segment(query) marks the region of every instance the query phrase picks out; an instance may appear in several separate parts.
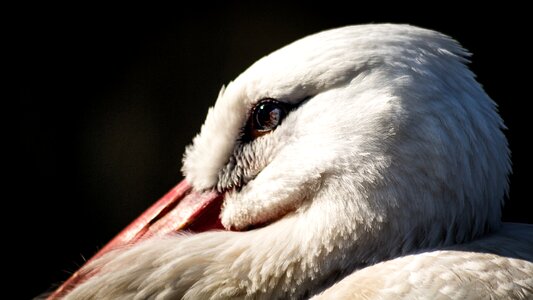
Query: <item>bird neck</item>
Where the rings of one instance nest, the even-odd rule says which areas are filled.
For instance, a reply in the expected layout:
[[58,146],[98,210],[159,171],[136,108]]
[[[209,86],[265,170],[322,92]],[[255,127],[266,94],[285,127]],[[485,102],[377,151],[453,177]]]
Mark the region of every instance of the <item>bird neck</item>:
[[[325,205],[325,199],[315,199],[305,204],[297,211],[268,226],[247,232],[240,232],[233,236],[232,247],[239,250],[229,254],[238,257],[233,264],[232,271],[248,277],[241,282],[241,286],[246,286],[246,295],[263,295],[269,298],[294,298],[307,297],[320,292],[353,271],[389,258],[391,254],[400,252],[389,250],[393,247],[388,244],[387,238],[377,237],[373,231],[364,226],[353,226],[353,222],[343,219],[342,213],[327,211],[339,208],[329,205]],[[350,216],[344,212],[345,217]]]

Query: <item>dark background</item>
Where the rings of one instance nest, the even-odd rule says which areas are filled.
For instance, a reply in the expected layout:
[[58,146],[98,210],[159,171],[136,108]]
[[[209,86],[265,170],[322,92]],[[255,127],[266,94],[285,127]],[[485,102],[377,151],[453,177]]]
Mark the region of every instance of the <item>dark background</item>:
[[8,238],[7,273],[12,281],[7,287],[24,299],[33,297],[63,280],[115,234],[181,179],[180,168],[183,150],[201,126],[209,106],[213,104],[222,85],[230,81],[257,59],[296,39],[321,30],[351,24],[387,22],[408,23],[440,31],[457,39],[474,54],[471,66],[488,93],[499,105],[501,113],[509,129],[506,133],[513,153],[514,173],[511,178],[511,194],[504,211],[504,220],[533,223],[527,206],[528,172],[526,168],[527,140],[530,136],[529,113],[521,104],[531,100],[529,75],[523,75],[522,70],[531,70],[530,51],[523,40],[530,35],[525,19],[520,16],[521,9],[509,10],[498,8],[494,13],[461,10],[436,6],[423,13],[409,7],[383,9],[336,5],[328,7],[297,4],[250,6],[235,1],[218,6],[163,9],[156,14],[139,7],[132,11],[126,9],[103,13],[106,9],[51,7],[12,11],[3,45],[11,51],[7,57],[11,67],[9,85],[16,90],[14,108],[4,107],[4,120],[9,120],[8,133],[15,133],[14,142],[3,146],[11,152],[6,158],[8,177],[4,209],[5,232]]

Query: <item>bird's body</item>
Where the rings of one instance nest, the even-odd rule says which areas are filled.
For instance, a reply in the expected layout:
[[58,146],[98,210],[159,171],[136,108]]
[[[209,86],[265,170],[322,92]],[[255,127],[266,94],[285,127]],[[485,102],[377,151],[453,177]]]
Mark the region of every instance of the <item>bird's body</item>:
[[303,39],[264,57],[222,90],[201,131],[186,152],[183,171],[195,190],[216,190],[225,195],[220,219],[225,228],[241,231],[218,231],[152,238],[130,247],[113,251],[89,265],[96,273],[66,296],[73,299],[101,298],[122,299],[209,299],[232,298],[267,299],[306,298],[316,295],[325,299],[340,298],[386,299],[394,296],[432,298],[440,296],[455,298],[494,296],[533,297],[533,227],[529,225],[501,225],[501,204],[507,189],[507,175],[510,171],[509,154],[501,120],[495,110],[495,105],[485,93],[464,64],[466,53],[456,42],[439,33],[410,26],[385,24],[347,27],[323,32]]
[[533,226],[514,224],[505,224],[501,230],[469,243],[442,248],[435,250],[428,250],[379,263],[375,265],[359,270],[348,276],[313,299],[426,299],[530,299],[533,294],[533,253],[530,248],[533,243]]

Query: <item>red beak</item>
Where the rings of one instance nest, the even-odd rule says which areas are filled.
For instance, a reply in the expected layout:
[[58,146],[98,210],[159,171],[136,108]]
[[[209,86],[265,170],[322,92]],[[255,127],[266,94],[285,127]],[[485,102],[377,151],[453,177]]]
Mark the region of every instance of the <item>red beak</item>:
[[[183,180],[130,224],[93,256],[86,264],[112,250],[121,247],[134,244],[148,237],[161,236],[182,230],[187,230],[195,232],[199,232],[216,229],[224,229],[219,218],[223,198],[223,194],[217,193],[212,191],[201,193],[193,191],[190,184]],[[83,266],[49,296],[47,300],[57,299],[64,296],[77,285],[89,278],[93,273],[82,272]]]

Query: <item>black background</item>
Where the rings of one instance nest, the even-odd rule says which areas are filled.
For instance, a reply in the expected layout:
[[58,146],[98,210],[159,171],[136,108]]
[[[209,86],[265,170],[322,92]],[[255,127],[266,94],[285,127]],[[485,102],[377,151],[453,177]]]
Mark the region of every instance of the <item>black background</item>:
[[216,6],[187,8],[162,8],[158,13],[141,7],[109,11],[105,8],[77,7],[52,7],[5,11],[12,17],[5,26],[4,47],[10,50],[7,60],[10,65],[9,88],[15,88],[14,108],[4,106],[7,133],[15,133],[14,141],[3,145],[9,152],[4,170],[8,177],[4,209],[5,233],[7,237],[9,276],[13,284],[7,286],[23,299],[32,298],[64,279],[115,234],[181,179],[180,168],[183,151],[203,122],[208,107],[214,103],[220,87],[230,81],[257,59],[294,40],[317,31],[344,25],[377,22],[407,23],[441,31],[457,39],[474,54],[471,66],[488,93],[497,102],[508,129],[507,134],[513,154],[514,173],[511,179],[511,194],[504,211],[504,220],[533,223],[527,207],[528,172],[525,166],[527,153],[526,140],[530,138],[528,109],[521,104],[531,101],[529,77],[523,70],[531,70],[530,51],[524,43],[530,34],[520,8],[514,10],[499,8],[492,13],[476,9],[468,11],[451,7],[433,7],[417,13],[423,7],[367,8],[356,4],[321,6],[297,4],[250,6],[235,1]]

